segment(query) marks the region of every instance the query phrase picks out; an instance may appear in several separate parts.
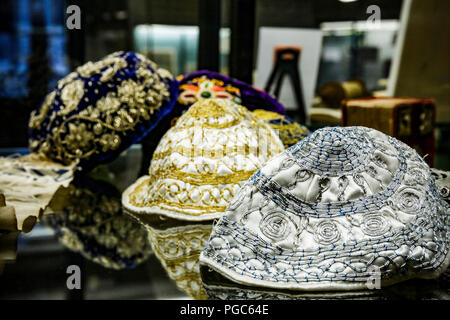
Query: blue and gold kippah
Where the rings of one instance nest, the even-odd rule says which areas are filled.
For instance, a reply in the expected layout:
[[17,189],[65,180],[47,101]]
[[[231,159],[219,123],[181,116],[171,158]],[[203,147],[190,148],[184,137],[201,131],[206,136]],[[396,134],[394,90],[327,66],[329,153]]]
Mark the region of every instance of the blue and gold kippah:
[[156,64],[140,54],[129,52],[116,52],[96,62],[88,62],[58,82],[57,87],[49,93],[40,107],[32,112],[29,124],[31,152],[43,154],[51,160],[66,164],[77,162],[82,169],[89,169],[115,158],[124,150],[144,137],[168,113],[172,110],[178,94],[178,84],[167,70],[159,68]]
[[311,133],[307,127],[296,122],[288,116],[265,110],[261,109],[258,109],[253,111],[254,116],[260,119],[266,121],[270,125],[272,129],[276,130],[280,138],[283,143],[285,148],[287,148],[295,144],[309,135]]

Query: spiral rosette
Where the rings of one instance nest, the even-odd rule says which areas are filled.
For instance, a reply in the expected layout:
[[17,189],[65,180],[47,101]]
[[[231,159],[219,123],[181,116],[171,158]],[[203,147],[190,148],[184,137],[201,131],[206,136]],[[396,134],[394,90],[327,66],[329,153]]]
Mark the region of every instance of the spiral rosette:
[[369,214],[364,216],[363,221],[361,225],[361,230],[367,235],[375,237],[377,236],[381,236],[388,232],[389,231],[391,227],[389,223],[383,215],[376,213],[373,214]]
[[290,232],[289,222],[283,213],[278,212],[274,212],[267,215],[261,220],[260,225],[261,232],[267,237],[275,241],[282,241],[287,237]]
[[314,236],[315,240],[319,243],[326,245],[328,245],[334,243],[338,241],[340,237],[340,232],[338,227],[336,223],[330,220],[330,221],[325,220],[319,222],[315,229]]
[[413,214],[417,213],[421,208],[423,200],[423,194],[418,190],[410,188],[403,190],[399,192],[395,199],[394,204],[397,208],[403,212]]

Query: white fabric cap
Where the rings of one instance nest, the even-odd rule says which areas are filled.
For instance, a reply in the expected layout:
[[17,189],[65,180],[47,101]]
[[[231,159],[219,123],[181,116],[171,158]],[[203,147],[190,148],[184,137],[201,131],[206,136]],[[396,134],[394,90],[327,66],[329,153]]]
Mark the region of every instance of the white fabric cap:
[[230,204],[226,212],[214,228],[207,247],[201,254],[200,263],[209,267],[235,282],[245,285],[298,290],[364,290],[373,275],[379,273],[382,287],[411,278],[435,278],[445,271],[450,263],[449,244],[449,207],[440,196],[429,168],[416,152],[405,144],[376,130],[360,127],[335,127],[320,129],[274,158],[250,178]]

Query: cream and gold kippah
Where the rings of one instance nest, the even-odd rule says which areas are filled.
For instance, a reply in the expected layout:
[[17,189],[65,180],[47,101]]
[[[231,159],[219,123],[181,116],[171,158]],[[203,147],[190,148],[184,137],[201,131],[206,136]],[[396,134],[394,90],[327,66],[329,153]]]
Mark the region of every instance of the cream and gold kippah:
[[123,193],[122,200],[124,207],[128,210],[135,213],[160,214],[183,220],[207,220],[220,217],[235,194],[249,177],[273,156],[283,151],[284,147],[277,135],[267,124],[253,116],[246,108],[226,99],[206,99],[195,103],[162,138],[153,156],[148,175],[141,178]]

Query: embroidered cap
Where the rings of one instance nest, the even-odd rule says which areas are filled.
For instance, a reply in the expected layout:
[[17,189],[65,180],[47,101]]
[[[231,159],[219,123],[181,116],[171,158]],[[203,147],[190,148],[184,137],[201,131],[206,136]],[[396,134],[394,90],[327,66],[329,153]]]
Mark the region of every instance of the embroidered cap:
[[181,109],[186,109],[191,105],[199,100],[219,98],[228,99],[236,103],[244,106],[250,110],[263,109],[283,114],[285,113],[284,107],[275,99],[267,93],[248,84],[222,74],[206,70],[202,70],[192,73],[178,76],[177,79],[180,83],[180,93],[177,102],[177,107]]
[[273,112],[261,109],[258,109],[253,111],[254,116],[267,122],[268,122],[272,129],[273,129],[278,133],[281,140],[286,148],[287,148],[295,144],[310,134],[310,132],[307,127],[296,122],[292,119],[290,117]]
[[134,268],[148,258],[152,252],[146,230],[131,217],[123,212],[120,200],[120,192],[112,185],[104,181],[94,179],[84,176],[80,176],[65,189],[59,189],[54,196],[49,206],[53,213],[44,216],[44,222],[53,229],[60,243],[70,250],[79,253],[84,257],[106,268],[119,270]]
[[89,62],[59,81],[55,90],[48,94],[43,103],[37,110],[32,112],[29,124],[30,132],[30,148],[32,152],[44,154],[51,160],[66,164],[80,160],[80,167],[88,169],[113,159],[132,144],[137,142],[143,137],[173,108],[178,92],[178,84],[173,79],[171,74],[140,54],[129,52],[116,52],[95,63]]
[[445,271],[450,263],[449,244],[449,207],[440,196],[429,168],[416,152],[405,144],[376,130],[360,127],[335,127],[318,130],[271,160],[248,180],[229,205],[226,212],[214,228],[208,245],[201,255],[199,263],[209,267],[235,282],[252,286],[301,290],[365,290],[373,274],[381,276],[381,285],[385,286],[411,278],[435,278]]
[[246,108],[225,99],[206,99],[196,103],[181,116],[173,127],[166,132],[154,152],[148,175],[141,178],[124,192],[122,200],[125,209],[135,213],[163,214],[173,218],[185,220],[207,220],[220,217],[235,194],[243,183],[270,158],[284,150],[282,143],[275,132],[264,122],[255,118]]

